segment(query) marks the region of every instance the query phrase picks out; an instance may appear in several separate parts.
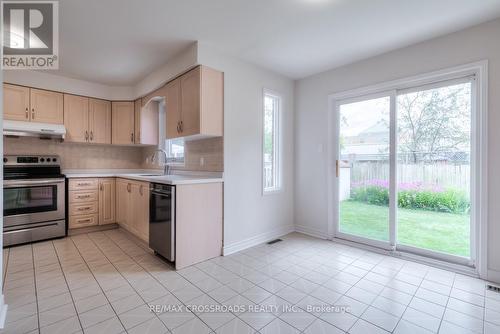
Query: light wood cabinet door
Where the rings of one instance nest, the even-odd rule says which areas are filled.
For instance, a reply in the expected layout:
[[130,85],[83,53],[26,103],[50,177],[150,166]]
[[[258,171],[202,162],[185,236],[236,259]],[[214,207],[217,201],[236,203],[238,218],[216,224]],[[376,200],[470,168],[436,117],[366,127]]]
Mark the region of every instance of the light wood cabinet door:
[[104,178],[99,180],[99,225],[111,224],[115,222],[115,178]]
[[115,201],[116,205],[115,208],[115,212],[116,222],[122,225],[127,225],[127,217],[130,209],[128,208],[129,200],[128,182],[121,179],[116,179],[116,196]]
[[131,191],[131,198],[132,215],[131,213],[132,221],[131,225],[132,229],[132,232],[141,239],[147,242],[149,241],[149,184],[142,182],[132,182],[130,187]]
[[134,141],[137,145],[141,143],[141,114],[142,104],[141,99],[138,99],[134,101],[134,123],[135,121],[134,128]]
[[137,108],[136,110],[135,143],[143,145],[158,145],[159,137],[159,101],[151,101],[144,106]]
[[103,100],[95,99],[89,99],[89,142],[93,143],[106,144],[111,144],[111,102]]
[[224,73],[205,66],[201,66],[201,91],[200,114],[200,120],[201,134],[208,136],[223,136],[224,95]]
[[71,142],[87,142],[89,138],[88,126],[89,124],[89,98],[68,94],[64,94],[64,123],[67,132],[65,140]]
[[29,121],[30,117],[30,111],[29,113],[30,103],[30,97],[29,88],[20,86],[7,84],[3,84],[3,111],[4,119],[8,120],[25,121]]
[[130,144],[134,144],[134,121],[135,117],[134,106],[134,102],[112,102],[112,144],[120,144],[125,145]]
[[180,128],[182,136],[186,136],[195,135],[200,133],[200,116],[201,110],[200,106],[201,98],[201,68],[198,67],[180,77],[181,93],[181,121]]
[[31,88],[30,91],[31,120],[31,121],[44,123],[59,124],[64,124],[63,94],[55,92]]
[[166,123],[166,138],[169,139],[177,138],[182,136],[180,132],[179,126],[181,119],[181,90],[180,79],[175,79],[167,84],[165,91]]

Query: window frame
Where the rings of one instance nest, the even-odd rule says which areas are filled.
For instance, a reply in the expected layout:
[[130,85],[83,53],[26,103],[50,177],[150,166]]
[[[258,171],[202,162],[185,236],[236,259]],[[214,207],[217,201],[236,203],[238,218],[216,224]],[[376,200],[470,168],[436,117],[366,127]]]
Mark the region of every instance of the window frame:
[[[262,134],[261,132],[262,146],[261,156],[262,162],[261,166],[262,180],[262,195],[269,195],[279,193],[283,191],[282,172],[282,138],[283,98],[278,92],[264,88],[262,96]],[[274,111],[273,117],[275,118],[273,126],[273,141],[275,149],[273,153],[275,164],[274,174],[275,186],[266,188],[265,171],[265,111],[265,100],[267,96],[276,99],[277,110]]]
[[[185,167],[185,146],[186,142],[184,138],[180,137],[182,138],[169,139],[165,139],[165,150],[167,154],[168,159],[172,159],[167,164],[167,165],[172,166]],[[183,143],[184,151],[182,159],[182,161],[181,158],[173,158],[172,155],[172,144],[175,139],[183,139]]]

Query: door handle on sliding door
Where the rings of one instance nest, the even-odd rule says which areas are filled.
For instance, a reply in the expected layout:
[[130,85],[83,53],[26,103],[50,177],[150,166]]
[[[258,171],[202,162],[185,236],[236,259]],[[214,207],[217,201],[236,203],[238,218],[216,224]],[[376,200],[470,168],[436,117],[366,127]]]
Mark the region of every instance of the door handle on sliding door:
[[339,177],[339,160],[336,160],[336,177]]

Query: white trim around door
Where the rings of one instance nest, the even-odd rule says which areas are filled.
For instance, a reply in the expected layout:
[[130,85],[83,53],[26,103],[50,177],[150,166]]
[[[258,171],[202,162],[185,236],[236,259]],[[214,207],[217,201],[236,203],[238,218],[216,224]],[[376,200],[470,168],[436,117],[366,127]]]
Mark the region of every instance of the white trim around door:
[[[412,259],[416,256],[429,259],[429,264],[436,265],[440,260],[469,268],[481,278],[487,279],[487,198],[488,186],[487,182],[488,164],[487,154],[488,150],[487,140],[488,62],[485,60],[415,76],[333,94],[329,96],[328,125],[328,157],[327,161],[328,203],[328,234],[331,239],[346,239],[346,235],[340,232],[338,214],[338,183],[336,175],[336,161],[338,157],[338,148],[337,141],[339,137],[338,106],[342,104],[388,95],[391,99],[391,110],[390,135],[391,139],[390,162],[391,171],[389,176],[391,181],[390,216],[391,232],[389,238],[389,242],[370,240],[349,235],[349,240],[392,251],[397,256],[404,256],[409,253],[408,258]],[[397,245],[397,238],[395,225],[397,212],[396,195],[396,146],[397,134],[395,99],[398,93],[418,87],[429,85],[437,85],[441,82],[460,80],[466,77],[472,77],[471,160],[471,260],[447,254],[443,254],[407,246]]]

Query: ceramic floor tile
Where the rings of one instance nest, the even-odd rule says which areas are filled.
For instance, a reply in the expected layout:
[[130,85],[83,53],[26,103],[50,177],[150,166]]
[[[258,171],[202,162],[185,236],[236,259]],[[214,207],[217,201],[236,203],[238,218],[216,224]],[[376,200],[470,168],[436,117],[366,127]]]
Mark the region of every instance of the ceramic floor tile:
[[320,319],[316,319],[304,332],[306,334],[340,334],[345,333],[345,332],[334,326]]
[[191,320],[176,328],[171,332],[174,334],[199,334],[210,333],[211,329],[204,323],[199,319],[195,318]]
[[232,313],[228,312],[211,312],[207,313],[202,313],[197,316],[213,330],[215,330],[221,327],[235,318],[235,317]]
[[400,321],[397,326],[393,333],[396,334],[429,334],[433,333],[433,332],[426,329],[417,325],[412,323],[405,320],[400,320]]
[[44,327],[56,322],[75,316],[76,316],[76,311],[74,305],[72,304],[68,304],[54,308],[55,309],[48,310],[40,313],[39,316],[40,327]]
[[471,334],[476,333],[472,331],[454,324],[447,321],[443,321],[441,324],[439,331],[439,334]]
[[447,309],[444,315],[443,320],[478,333],[483,333],[483,320],[475,318],[459,312],[449,309]]
[[258,286],[256,286],[249,289],[242,293],[240,294],[255,303],[259,303],[271,296],[271,293],[262,288]]
[[368,333],[373,334],[386,334],[391,333],[366,321],[362,319],[359,319],[352,327],[349,331],[350,334],[364,334]]
[[412,323],[412,324],[417,325],[426,329],[433,332],[437,332],[441,321],[441,319],[432,316],[426,313],[421,312],[412,308],[408,308],[403,315],[402,319]]
[[77,316],[73,316],[75,317],[68,318],[59,322],[43,327],[41,327],[40,332],[42,334],[69,334],[76,333],[81,331],[81,326]]
[[343,330],[344,331],[348,331],[354,324],[357,320],[358,318],[351,314],[347,313],[329,312],[331,313],[325,313],[320,316],[320,320],[321,319]]
[[279,316],[279,318],[301,331],[304,331],[311,323],[317,319],[313,314],[303,311],[296,311],[294,312],[290,312],[284,313]]
[[[485,282],[479,279],[343,245],[294,234],[284,237],[284,242],[273,245],[263,244],[226,257],[215,258],[177,272],[132,240],[121,229],[87,234],[4,250],[6,267],[4,292],[9,308],[6,327],[1,333],[37,333],[39,311],[41,333],[123,333],[177,333],[202,332],[233,333],[274,332],[339,333],[343,330],[352,333],[383,333],[384,328],[397,334],[408,333],[500,333],[500,295],[485,290]],[[204,312],[220,304],[234,311],[220,313]],[[194,314],[183,308],[183,302],[196,309]],[[166,311],[168,306],[178,308],[182,312]]]
[[484,319],[484,313],[485,311],[483,307],[477,306],[454,298],[450,298],[447,305],[447,308],[475,317],[479,319]]
[[275,314],[263,312],[253,312],[249,311],[251,312],[245,312],[241,314],[238,315],[238,317],[253,328],[258,331],[264,327],[276,318]]
[[438,318],[442,318],[443,315],[445,310],[445,307],[433,303],[417,297],[414,297],[410,303],[409,306],[410,307]]
[[293,304],[295,304],[305,297],[307,295],[306,294],[290,286],[288,286],[275,293],[275,295]]
[[218,334],[232,334],[236,333],[241,334],[251,334],[256,333],[256,331],[242,320],[238,318],[234,318],[234,319],[217,329],[216,332]]
[[395,328],[399,320],[399,317],[393,315],[383,311],[374,307],[370,307],[362,314],[361,318],[379,327],[384,329],[389,332],[392,332]]
[[283,334],[296,334],[300,333],[300,331],[278,318],[274,320],[265,327],[259,331],[259,333],[264,334],[274,334],[278,333]]
[[[147,321],[132,328],[127,331],[128,334],[165,334],[169,333],[169,332],[165,325],[158,318],[154,318],[152,319]],[[108,334],[108,332],[105,333]]]

